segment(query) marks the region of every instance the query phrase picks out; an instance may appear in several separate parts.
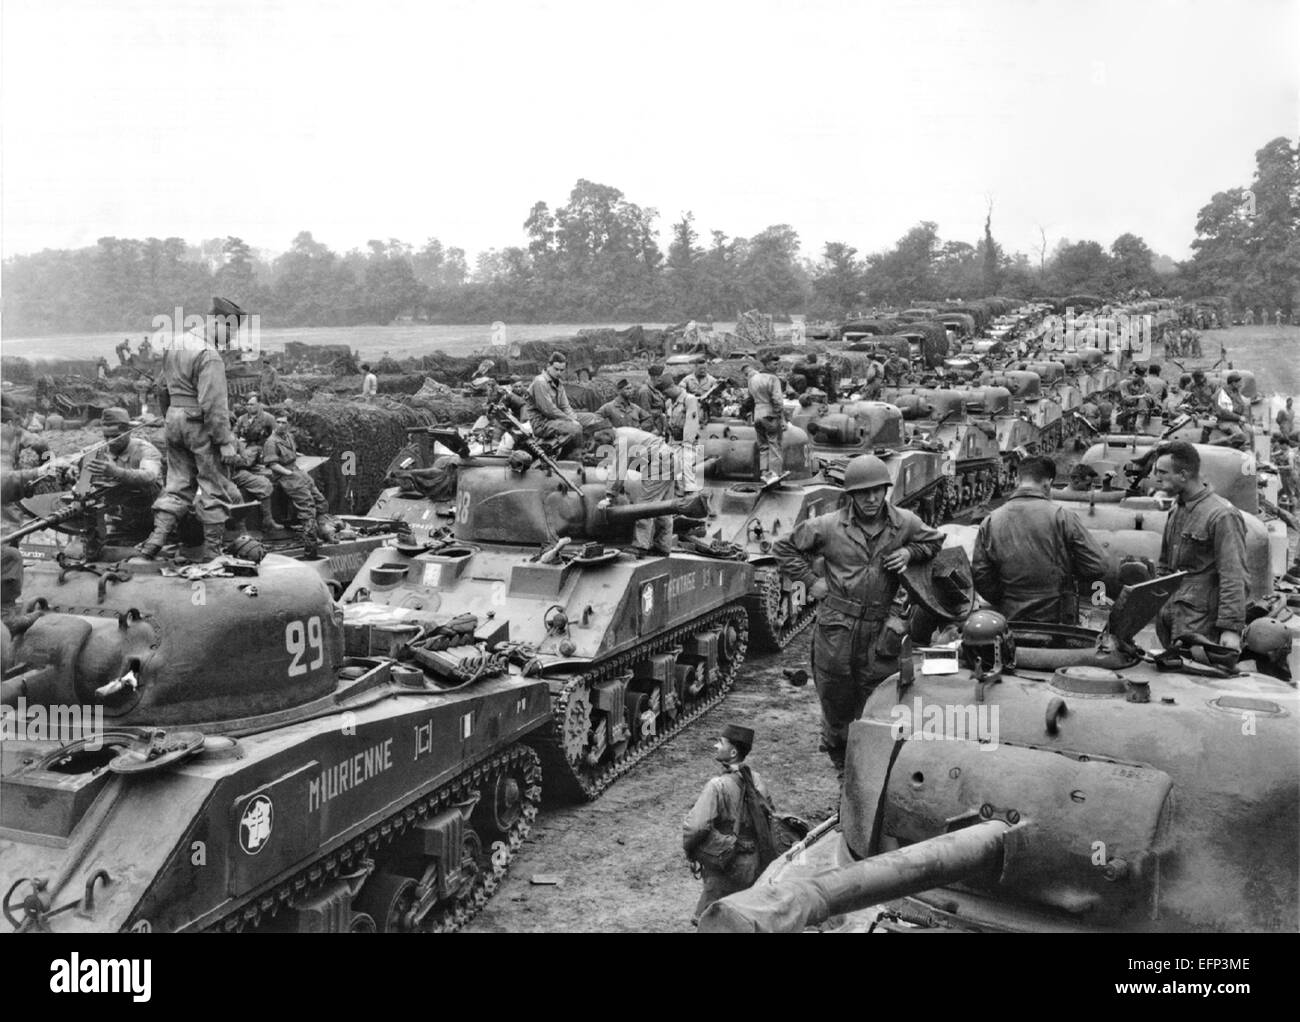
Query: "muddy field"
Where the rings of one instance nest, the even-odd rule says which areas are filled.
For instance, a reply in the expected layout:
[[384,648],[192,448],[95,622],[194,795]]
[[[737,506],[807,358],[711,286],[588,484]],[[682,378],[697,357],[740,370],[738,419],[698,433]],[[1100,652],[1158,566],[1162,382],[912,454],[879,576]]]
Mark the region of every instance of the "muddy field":
[[[729,721],[754,727],[758,736],[749,761],[766,780],[779,810],[816,822],[828,816],[837,798],[838,784],[828,758],[818,751],[818,709],[812,684],[796,689],[781,675],[783,666],[807,666],[811,628],[782,653],[748,658],[734,689],[722,703],[589,804],[544,809],[500,891],[468,928],[469,932],[692,932],[691,915],[701,884],[691,877],[681,846],[681,822],[707,779],[717,771],[710,755],[718,730]],[[559,879],[559,884],[534,884],[534,878]]]

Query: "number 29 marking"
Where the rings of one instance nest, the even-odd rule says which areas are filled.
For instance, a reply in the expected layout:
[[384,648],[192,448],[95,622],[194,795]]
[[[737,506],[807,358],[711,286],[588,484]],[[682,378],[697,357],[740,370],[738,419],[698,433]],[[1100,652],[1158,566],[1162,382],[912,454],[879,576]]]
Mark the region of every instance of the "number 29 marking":
[[[288,675],[292,677],[301,675],[318,668],[324,663],[324,653],[321,620],[319,616],[311,616],[305,623],[300,620],[290,621],[286,626],[285,634],[286,650],[293,656],[288,668]],[[316,654],[309,664],[303,662],[309,648]]]

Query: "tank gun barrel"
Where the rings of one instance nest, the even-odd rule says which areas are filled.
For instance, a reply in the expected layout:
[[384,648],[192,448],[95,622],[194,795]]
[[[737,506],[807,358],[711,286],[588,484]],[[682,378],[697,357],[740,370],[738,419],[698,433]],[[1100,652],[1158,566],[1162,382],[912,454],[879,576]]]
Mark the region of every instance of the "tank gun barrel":
[[672,515],[694,518],[702,518],[706,516],[708,508],[707,499],[702,493],[691,497],[634,504],[616,505],[605,509],[605,521],[612,526],[650,518]]
[[995,877],[1001,868],[1008,825],[1000,820],[989,820],[869,858],[821,875],[756,886],[726,897],[708,907],[699,920],[699,932],[798,932],[836,916],[981,875]]

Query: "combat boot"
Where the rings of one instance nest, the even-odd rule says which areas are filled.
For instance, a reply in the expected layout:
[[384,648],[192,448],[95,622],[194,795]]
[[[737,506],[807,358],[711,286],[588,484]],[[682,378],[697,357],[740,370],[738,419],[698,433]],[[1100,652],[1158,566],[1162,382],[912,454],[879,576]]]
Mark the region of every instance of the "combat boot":
[[269,496],[262,499],[260,503],[260,518],[263,531],[268,533],[273,532],[282,533],[286,531],[285,526],[274,518],[272,507],[272,498]]
[[146,540],[137,547],[140,557],[147,560],[154,559],[168,539],[177,522],[176,516],[171,512],[160,510],[155,512],[153,530]]
[[200,560],[205,562],[213,560],[222,555],[224,544],[225,522],[204,522],[203,527],[203,546]]

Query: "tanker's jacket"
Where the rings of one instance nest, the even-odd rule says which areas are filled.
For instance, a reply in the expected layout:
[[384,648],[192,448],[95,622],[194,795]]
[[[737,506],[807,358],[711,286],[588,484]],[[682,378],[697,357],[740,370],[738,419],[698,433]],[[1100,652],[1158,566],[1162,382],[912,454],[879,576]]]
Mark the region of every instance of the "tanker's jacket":
[[631,401],[620,397],[616,398],[597,408],[597,414],[609,420],[614,427],[629,426],[640,427],[653,421],[651,415],[645,410]]
[[188,330],[166,346],[163,356],[162,380],[168,392],[171,406],[182,408],[190,415],[200,415],[213,443],[220,445],[232,443],[225,367],[218,352],[199,335]]
[[[701,845],[710,839],[714,831],[724,834],[735,834],[736,821],[740,818],[742,803],[742,786],[738,772],[730,767],[724,767],[724,772],[708,781],[694,806],[685,816],[683,822],[683,848],[689,856]],[[765,799],[769,797],[767,787],[758,772],[750,767],[750,774],[756,789]]]
[[532,382],[529,388],[526,409],[528,420],[533,424],[535,431],[543,423],[553,420],[575,420],[566,391],[562,383],[553,382],[546,373],[542,372]]
[[1180,497],[1166,524],[1161,546],[1160,563],[1162,570],[1190,572],[1167,605],[1172,639],[1187,631],[1202,631],[1209,626],[1240,633],[1245,625],[1247,565],[1245,551],[1245,525],[1240,512],[1207,485],[1201,493],[1186,502]]
[[944,534],[925,525],[914,513],[885,504],[883,515],[865,528],[852,506],[801,522],[788,537],[777,542],[773,550],[783,574],[810,587],[816,579],[811,563],[818,554],[824,557],[824,574],[829,594],[818,606],[818,622],[857,618],[882,622],[888,615],[899,584],[899,574],[885,570],[881,563],[888,553],[906,547],[913,565],[931,560],[943,546]]
[[238,418],[235,425],[235,432],[240,437],[260,444],[275,431],[275,417],[268,412],[259,409],[258,411],[245,413]]
[[705,394],[717,384],[717,379],[708,373],[702,380],[693,373],[688,375],[681,380],[681,385],[686,392],[698,396]]
[[639,387],[634,393],[632,400],[641,408],[650,413],[660,413],[666,408],[666,397],[656,384],[648,382]]
[[1074,513],[1051,504],[1043,494],[1020,489],[981,523],[974,548],[973,575],[977,590],[1008,619],[1077,624],[1076,601],[1062,598],[1075,593],[1076,579],[1088,584],[1104,575],[1105,563],[1102,548]]
[[293,438],[274,434],[264,442],[262,449],[262,463],[268,466],[278,463],[289,469],[294,469],[298,453]]
[[124,473],[113,480],[116,484],[136,489],[152,492],[161,488],[162,480],[162,459],[157,447],[140,437],[132,437],[121,454],[116,455],[108,449],[108,458]]
[[783,390],[780,378],[773,374],[764,372],[759,372],[751,376],[748,383],[748,389],[754,400],[754,419],[765,418],[782,414],[783,404]]

